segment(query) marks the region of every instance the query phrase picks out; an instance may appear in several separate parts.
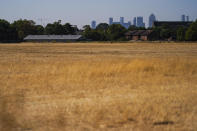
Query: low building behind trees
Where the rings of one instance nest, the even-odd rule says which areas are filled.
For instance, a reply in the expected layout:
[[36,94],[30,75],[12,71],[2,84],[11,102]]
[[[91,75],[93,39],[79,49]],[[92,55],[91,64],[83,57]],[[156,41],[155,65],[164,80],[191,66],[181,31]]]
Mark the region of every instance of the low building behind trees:
[[127,40],[136,40],[134,41],[140,40],[144,41],[151,40],[151,36],[152,30],[133,30],[135,31],[130,31],[126,33],[126,36]]
[[23,41],[30,42],[68,42],[79,41],[83,39],[82,36],[83,35],[29,35],[23,39],[25,40]]

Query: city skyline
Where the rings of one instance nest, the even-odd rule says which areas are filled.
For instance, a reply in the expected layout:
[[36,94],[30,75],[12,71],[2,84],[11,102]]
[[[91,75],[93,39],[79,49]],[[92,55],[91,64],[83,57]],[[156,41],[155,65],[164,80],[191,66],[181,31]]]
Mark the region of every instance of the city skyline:
[[157,17],[157,19],[163,21],[163,20],[178,21],[181,19],[180,17],[182,14],[189,15],[191,20],[195,20],[197,17],[197,7],[196,9],[197,1],[195,0],[164,0],[166,1],[158,0],[140,0],[142,1],[136,0],[126,0],[123,2],[120,0],[110,0],[106,1],[102,0],[98,1],[94,0],[85,0],[82,2],[78,0],[45,0],[39,1],[41,0],[19,0],[15,1],[1,0],[0,5],[0,19],[5,19],[11,22],[15,20],[22,19],[27,19],[34,20],[38,24],[44,24],[51,23],[55,21],[62,20],[62,24],[68,22],[74,25],[77,25],[80,29],[84,25],[89,25],[92,20],[94,20],[98,23],[108,23],[109,16],[115,19],[119,19],[122,15],[128,21],[133,21],[134,16],[143,16],[146,27],[148,26],[149,16],[153,12]]
[[[119,21],[114,21],[113,17],[110,17],[108,23],[106,24],[110,25],[115,24],[119,24],[126,28],[127,29],[131,26],[141,27],[152,28],[155,21],[161,21],[155,18],[157,17],[155,16],[153,12],[152,14],[150,14],[148,23],[146,23],[144,22],[144,18],[141,16],[134,17],[133,20],[126,22],[125,21],[124,17],[121,16]],[[176,20],[178,21],[183,22],[187,22],[191,21],[189,19],[189,15],[187,15],[187,16],[183,14],[183,16],[182,14],[180,20]],[[92,29],[94,29],[101,23],[96,24],[96,22],[94,19],[91,23],[91,25],[90,25]],[[165,21],[170,21],[168,20],[162,20]],[[103,23],[105,22],[100,22]],[[174,22],[176,22],[175,20]]]
[[119,24],[128,29],[132,24],[131,21],[125,22],[125,21],[124,17],[120,17],[120,21],[114,21],[114,20],[111,16],[109,19],[109,23],[106,23],[110,25],[115,24]]

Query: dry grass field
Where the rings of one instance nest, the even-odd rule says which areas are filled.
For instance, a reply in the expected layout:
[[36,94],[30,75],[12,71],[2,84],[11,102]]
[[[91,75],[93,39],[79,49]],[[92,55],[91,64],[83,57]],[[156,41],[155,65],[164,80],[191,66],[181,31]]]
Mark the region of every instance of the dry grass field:
[[0,131],[62,131],[66,130],[70,131],[79,130],[109,130],[118,131],[122,130],[137,131],[193,131],[197,130],[197,43],[117,43],[113,44],[107,43],[75,43],[71,44],[55,43],[51,44],[47,43],[40,44],[34,43],[23,43],[21,44],[4,44],[0,45]]

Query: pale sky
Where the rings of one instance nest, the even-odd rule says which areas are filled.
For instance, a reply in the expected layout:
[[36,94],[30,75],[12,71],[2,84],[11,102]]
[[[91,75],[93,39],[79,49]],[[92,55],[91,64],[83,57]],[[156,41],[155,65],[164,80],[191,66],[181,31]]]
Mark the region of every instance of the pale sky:
[[155,13],[157,20],[181,20],[181,14],[189,15],[191,20],[197,19],[197,0],[0,0],[0,19],[5,19],[12,22],[21,18],[24,19],[29,19],[33,20],[37,22],[37,24],[41,24],[41,20],[42,18],[42,23],[46,25],[49,22],[53,22],[61,19],[63,23],[68,22],[81,28],[83,25],[90,24],[92,20],[96,20],[97,24],[101,22],[108,22],[109,17],[113,17],[115,21],[119,21],[119,17],[124,16],[126,21],[133,21],[133,17],[138,16],[143,16],[145,22],[147,26],[148,18],[151,13]]

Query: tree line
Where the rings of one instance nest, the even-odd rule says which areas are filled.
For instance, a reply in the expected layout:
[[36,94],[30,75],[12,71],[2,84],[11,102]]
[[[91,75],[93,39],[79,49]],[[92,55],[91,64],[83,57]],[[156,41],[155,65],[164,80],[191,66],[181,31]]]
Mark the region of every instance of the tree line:
[[197,41],[197,20],[194,22],[189,26],[180,26],[168,27],[170,26],[163,24],[165,25],[159,26],[161,27],[152,28],[153,32],[152,37],[153,35],[153,40],[166,40],[170,38],[171,40],[182,41]]
[[[148,28],[148,29],[141,27],[130,26],[128,29],[125,28],[121,25],[117,24],[109,25],[106,23],[101,23],[95,28],[97,29],[93,29],[88,25],[84,26],[83,28],[83,32],[81,32],[81,36],[82,34],[87,40],[100,41],[126,41],[125,33],[129,31],[138,30],[152,30],[151,40],[166,40],[170,38],[173,40],[182,41],[197,41],[197,21],[192,23],[189,27],[185,26],[177,26],[172,28],[167,25],[163,25],[159,27],[153,28]],[[77,27],[73,27],[70,23],[61,24],[61,20],[60,20],[56,22],[47,24],[45,28],[41,25],[36,25],[36,23],[32,20],[22,20],[22,19],[12,22],[14,23],[9,23],[8,21],[1,19],[0,20],[0,41],[3,42],[12,42],[21,41],[28,35],[59,35],[78,34],[79,30]]]
[[125,41],[127,40],[125,36],[125,33],[132,30],[146,30],[145,28],[141,27],[139,27],[131,26],[127,29],[121,25],[119,24],[115,24],[109,25],[106,23],[101,23],[95,28],[97,29],[90,29],[92,28],[88,25],[87,25],[83,27],[84,29],[83,36],[87,39],[93,40],[96,41]]
[[152,30],[152,33],[150,34],[150,38],[152,41],[157,40],[167,40],[184,41],[197,41],[197,21],[195,21],[189,26],[176,26],[170,27],[169,25],[165,25],[165,24],[161,26],[152,28],[136,27],[132,25],[127,29],[126,29],[122,26],[117,24],[109,25],[105,23],[102,23],[97,26],[96,29],[91,29],[88,25],[84,27],[84,33],[83,33],[86,38],[97,41],[120,41],[127,40],[125,37],[125,33],[130,31],[139,30]]
[[21,41],[28,35],[64,35],[71,34],[75,35],[78,30],[77,27],[73,27],[70,23],[63,24],[62,25],[60,20],[56,22],[47,24],[45,28],[41,25],[36,25],[36,23],[32,20],[22,20],[22,19],[12,22],[14,23],[9,23],[8,21],[0,19],[0,41],[3,42],[12,42]]

